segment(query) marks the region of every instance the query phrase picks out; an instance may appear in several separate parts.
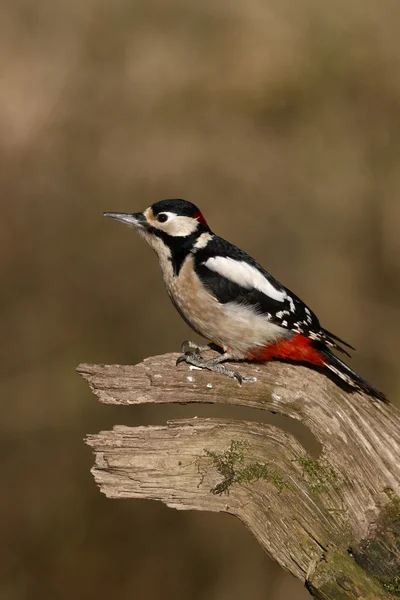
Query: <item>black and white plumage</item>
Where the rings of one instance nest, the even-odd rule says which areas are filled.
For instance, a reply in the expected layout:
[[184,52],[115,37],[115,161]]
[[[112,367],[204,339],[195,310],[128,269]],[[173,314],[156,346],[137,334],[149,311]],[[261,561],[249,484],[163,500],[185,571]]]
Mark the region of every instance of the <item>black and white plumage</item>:
[[195,258],[195,268],[198,275],[205,286],[210,289],[220,303],[234,302],[252,305],[257,311],[261,311],[269,321],[294,332],[308,336],[325,343],[343,352],[348,353],[335,342],[339,341],[350,348],[351,346],[322,328],[315,314],[294,294],[275,279],[251,257],[243,251],[225,240],[217,236],[213,236],[205,247],[197,252]]
[[349,354],[342,346],[352,347],[322,327],[316,315],[294,294],[275,279],[256,261],[242,250],[212,232],[199,209],[191,203],[180,199],[159,201],[141,213],[128,214],[116,213],[104,214],[131,225],[142,235],[158,255],[167,291],[173,303],[186,322],[197,332],[221,349],[221,355],[215,359],[206,360],[197,353],[186,353],[180,358],[191,364],[224,373],[242,380],[241,376],[220,363],[228,360],[252,360],[287,359],[326,367],[353,388],[364,390],[372,396],[385,401],[384,395],[372,387],[332,353],[331,348]]

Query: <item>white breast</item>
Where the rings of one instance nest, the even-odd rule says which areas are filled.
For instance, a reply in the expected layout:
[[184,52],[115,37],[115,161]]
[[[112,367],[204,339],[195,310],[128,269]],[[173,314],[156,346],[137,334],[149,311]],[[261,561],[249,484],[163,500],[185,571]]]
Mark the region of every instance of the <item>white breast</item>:
[[193,268],[193,257],[189,255],[181,269],[178,277],[169,275],[169,269],[164,275],[167,290],[174,304],[185,320],[196,331],[207,339],[222,347],[226,346],[230,348],[234,358],[244,358],[248,350],[255,347],[262,347],[269,344],[282,337],[286,337],[289,333],[283,328],[270,322],[266,316],[258,313],[253,307],[232,302],[224,304],[220,304],[215,297],[203,287]]

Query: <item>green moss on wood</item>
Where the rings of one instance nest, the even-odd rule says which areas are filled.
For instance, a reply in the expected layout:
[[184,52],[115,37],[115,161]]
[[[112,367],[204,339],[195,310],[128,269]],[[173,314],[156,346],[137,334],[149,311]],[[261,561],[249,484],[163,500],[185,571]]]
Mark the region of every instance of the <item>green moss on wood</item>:
[[218,494],[227,493],[233,484],[248,484],[260,480],[266,480],[276,487],[280,491],[290,486],[279,473],[276,468],[272,468],[265,463],[259,462],[250,462],[244,464],[246,451],[250,446],[248,442],[232,440],[229,449],[222,453],[205,450],[206,455],[211,458],[214,466],[223,478],[221,482],[211,489],[211,493]]
[[280,491],[288,487],[288,483],[281,477],[276,469],[272,469],[264,463],[256,462],[252,462],[237,472],[237,483],[250,483],[257,480],[263,479],[268,481],[271,483]]
[[325,459],[315,459],[309,456],[297,458],[292,461],[300,464],[303,470],[303,475],[306,479],[311,489],[314,493],[320,493],[327,490],[329,486],[333,484],[337,480],[337,476],[335,472]]
[[400,577],[396,577],[395,579],[390,582],[384,583],[382,584],[384,589],[391,594],[395,596],[400,596]]
[[357,547],[350,549],[355,561],[368,573],[374,576],[380,583],[385,591],[396,597],[400,597],[400,499],[392,495],[391,500],[383,509],[376,524],[368,537],[362,541]]
[[357,598],[387,600],[392,597],[373,576],[360,567],[354,560],[350,554],[343,549],[340,550],[327,552],[324,557],[324,561],[320,563],[319,567],[316,571],[312,580],[307,582],[306,586],[317,599],[321,600],[354,600]]

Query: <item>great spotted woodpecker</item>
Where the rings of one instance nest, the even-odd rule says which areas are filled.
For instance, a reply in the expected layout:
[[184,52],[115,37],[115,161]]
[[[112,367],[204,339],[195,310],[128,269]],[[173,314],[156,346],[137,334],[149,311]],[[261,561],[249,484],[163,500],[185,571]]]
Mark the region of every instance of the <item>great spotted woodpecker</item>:
[[[223,365],[224,361],[235,360],[266,361],[272,359],[284,359],[325,367],[351,387],[367,392],[371,396],[386,402],[385,395],[372,387],[333,353],[332,348],[350,356],[340,344],[353,349],[350,345],[320,326],[318,318],[299,298],[276,280],[259,264],[245,252],[213,233],[199,209],[192,203],[179,199],[170,199],[157,202],[142,212],[130,214],[122,213],[103,213],[105,215],[134,227],[157,254],[168,294],[173,304],[187,324],[196,332],[211,342],[207,346],[199,346],[192,342],[185,342],[182,347],[182,354],[177,361],[225,374],[241,382],[249,379]],[[210,349],[218,349],[220,356],[206,360],[201,353]]]

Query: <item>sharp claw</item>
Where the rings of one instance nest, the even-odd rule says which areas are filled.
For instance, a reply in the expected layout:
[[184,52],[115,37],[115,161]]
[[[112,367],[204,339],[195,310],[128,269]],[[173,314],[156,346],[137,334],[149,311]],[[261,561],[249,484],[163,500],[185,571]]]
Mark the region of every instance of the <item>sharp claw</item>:
[[190,351],[187,351],[180,355],[176,361],[176,366],[182,362],[189,362],[186,360],[190,357],[194,357],[195,355],[194,353]]
[[248,376],[243,376],[239,373],[237,372],[233,372],[233,377],[237,380],[240,385],[245,382],[256,382],[257,380],[256,378],[251,376],[247,377]]
[[185,353],[179,356],[176,361],[176,366],[177,366],[182,362],[186,362],[187,358],[187,354]]
[[249,377],[242,377],[242,381],[245,382],[251,382],[253,383],[257,381],[257,378],[251,376]]
[[243,377],[238,372],[234,372],[233,377],[237,380],[240,385],[241,385],[243,381]]

